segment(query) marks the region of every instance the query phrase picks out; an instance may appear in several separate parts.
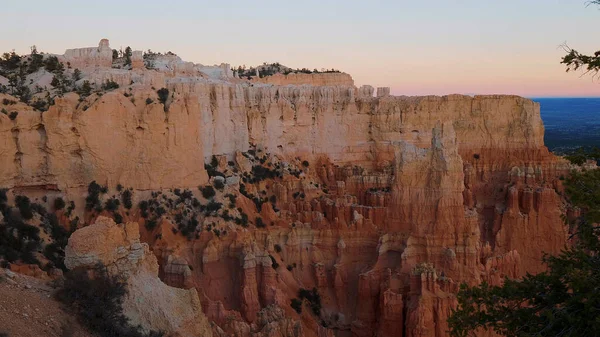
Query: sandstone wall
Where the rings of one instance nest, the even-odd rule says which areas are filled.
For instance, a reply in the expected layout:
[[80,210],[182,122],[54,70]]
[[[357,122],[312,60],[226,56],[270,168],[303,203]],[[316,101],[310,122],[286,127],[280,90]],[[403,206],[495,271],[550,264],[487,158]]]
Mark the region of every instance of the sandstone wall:
[[[237,150],[246,151],[249,142],[263,145],[270,152],[286,156],[304,155],[313,159],[325,155],[338,165],[349,163],[373,167],[381,158],[392,160],[397,142],[407,142],[419,148],[429,147],[433,129],[438,122],[451,123],[455,131],[459,153],[481,153],[480,161],[486,161],[488,155],[498,158],[498,153],[509,153],[523,164],[530,153],[551,157],[543,145],[543,128],[539,115],[539,106],[529,100],[512,96],[454,96],[413,98],[409,97],[357,98],[352,87],[250,87],[239,85],[199,82],[166,85],[175,93],[166,113],[153,91],[141,87],[134,90],[131,98],[125,97],[121,89],[78,102],[74,94],[56,100],[56,104],[43,114],[25,106],[9,107],[21,111],[14,121],[0,114],[1,151],[6,158],[0,166],[2,186],[36,185],[44,183],[67,187],[88,182],[95,179],[112,183],[125,183],[137,189],[150,189],[193,186],[207,181],[201,162],[214,154],[233,155]],[[146,104],[146,98],[154,99],[152,104]],[[501,169],[511,169],[506,162]]]
[[310,74],[300,73],[292,73],[285,75],[280,73],[270,76],[252,78],[252,82],[276,85],[303,85],[326,86],[353,86],[354,82],[351,76],[345,73],[314,73]]

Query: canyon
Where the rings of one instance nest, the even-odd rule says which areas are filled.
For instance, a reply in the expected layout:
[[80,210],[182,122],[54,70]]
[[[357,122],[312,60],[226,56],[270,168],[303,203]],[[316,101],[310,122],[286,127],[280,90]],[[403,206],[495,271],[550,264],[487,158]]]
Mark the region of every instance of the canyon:
[[[342,73],[294,73],[244,79],[237,77],[227,64],[208,66],[185,62],[173,54],[145,56],[134,50],[130,66],[116,68],[108,40],[102,40],[97,48],[72,49],[57,58],[67,65],[65,73],[82,72],[74,87],[90,85],[93,91],[85,96],[76,90],[57,95],[46,111],[40,111],[6,93],[0,95],[0,107],[19,115],[0,114],[0,187],[7,189],[9,202],[22,194],[49,208],[57,197],[73,203],[73,211],[56,210],[61,225],[77,224],[65,250],[67,267],[92,266],[99,261],[128,277],[129,293],[125,311],[131,320],[147,329],[160,329],[174,336],[319,336],[441,337],[449,335],[446,319],[457,303],[456,297],[460,284],[501,283],[504,278],[517,278],[544,270],[543,253],[556,254],[568,243],[569,231],[562,218],[572,212],[563,196],[562,179],[574,166],[549,152],[543,143],[544,131],[539,104],[519,96],[392,96],[389,88],[356,87],[350,75]],[[107,188],[99,194],[98,205],[130,195],[132,206],[123,202],[115,209],[86,206],[92,181]],[[48,83],[37,95],[56,94]],[[41,81],[49,76],[42,70],[30,76]],[[10,269],[28,271],[21,263],[12,263]],[[110,91],[102,87],[108,82],[119,85]],[[134,299],[145,298],[146,308]]]

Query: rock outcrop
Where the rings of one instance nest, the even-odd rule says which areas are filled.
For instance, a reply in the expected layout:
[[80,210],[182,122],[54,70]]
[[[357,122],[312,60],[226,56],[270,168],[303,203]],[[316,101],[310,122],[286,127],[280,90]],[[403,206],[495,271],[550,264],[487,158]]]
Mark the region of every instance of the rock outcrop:
[[185,336],[212,336],[212,329],[202,312],[201,305],[196,290],[187,290],[170,287],[163,283],[158,277],[158,264],[155,256],[150,253],[148,245],[140,242],[138,223],[116,224],[111,218],[99,217],[94,224],[76,231],[70,238],[66,250],[65,263],[69,269],[80,268],[95,268],[99,263],[107,268],[110,275],[122,276],[126,281],[127,294],[123,306],[124,314],[134,326],[141,325],[145,330],[164,331],[170,335]]

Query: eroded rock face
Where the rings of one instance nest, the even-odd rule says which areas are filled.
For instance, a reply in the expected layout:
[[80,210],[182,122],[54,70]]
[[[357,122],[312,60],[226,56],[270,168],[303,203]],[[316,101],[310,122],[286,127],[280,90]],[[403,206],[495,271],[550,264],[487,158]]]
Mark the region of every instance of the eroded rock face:
[[99,263],[106,267],[110,275],[123,276],[127,283],[127,293],[123,306],[123,312],[133,326],[140,325],[147,330],[163,331],[173,335],[182,336],[212,336],[211,328],[202,312],[201,305],[196,290],[187,290],[170,287],[160,281],[158,277],[158,264],[155,256],[151,254],[147,244],[140,242],[138,224],[131,222],[124,224],[117,224],[111,219],[104,217],[98,217],[94,224],[76,231],[70,238],[66,250],[65,263],[69,269],[80,268],[95,268]]
[[[97,61],[93,49],[86,55],[82,80],[89,80],[97,89],[107,80],[115,81],[121,88],[80,99],[76,93],[66,94],[43,114],[21,103],[8,107],[20,113],[14,120],[0,113],[0,153],[8,160],[0,161],[0,186],[20,190],[63,191],[82,213],[86,187],[93,179],[112,188],[118,184],[132,188],[137,203],[152,191],[164,193],[164,200],[177,199],[168,189],[191,188],[200,202],[209,202],[194,187],[208,183],[224,185],[213,199],[228,208],[228,216],[248,215],[244,226],[220,215],[198,215],[197,235],[185,237],[178,232],[181,221],[173,213],[190,205],[172,207],[149,229],[132,223],[117,225],[104,217],[73,235],[67,250],[67,267],[92,266],[98,261],[129,277],[131,294],[144,299],[149,288],[153,307],[165,312],[146,311],[146,302],[127,302],[129,316],[144,326],[186,331],[206,328],[206,319],[200,312],[200,301],[216,335],[253,336],[446,336],[446,318],[456,303],[457,284],[501,283],[505,276],[513,278],[543,270],[542,254],[559,252],[569,236],[560,216],[566,213],[559,177],[571,169],[565,161],[552,155],[543,144],[543,127],[537,102],[514,96],[489,96],[399,97],[390,95],[389,88],[355,87],[348,74],[297,74],[269,76],[248,81],[231,77],[229,65],[207,67],[183,61],[173,54],[156,58],[154,71],[143,69],[135,52],[135,70],[112,69]],[[301,289],[318,291],[322,308],[317,316],[305,299],[300,314],[289,305]],[[120,214],[143,225],[150,222],[135,207]],[[280,175],[255,180],[255,166],[279,170]],[[208,177],[205,163],[227,177]],[[160,102],[156,90],[168,89],[167,99]],[[159,269],[163,282],[185,290],[168,288],[156,278]],[[230,208],[225,194],[235,195],[236,203]],[[97,217],[88,210],[85,219]],[[256,226],[259,216],[264,226]]]

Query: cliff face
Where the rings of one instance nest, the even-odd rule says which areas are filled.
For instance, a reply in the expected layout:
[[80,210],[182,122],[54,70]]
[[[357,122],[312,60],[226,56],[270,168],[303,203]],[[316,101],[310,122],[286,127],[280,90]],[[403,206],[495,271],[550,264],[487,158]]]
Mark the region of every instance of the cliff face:
[[254,78],[253,82],[258,83],[262,83],[282,86],[283,85],[304,85],[327,86],[354,86],[354,82],[352,78],[349,74],[341,73],[316,73],[312,74],[298,73],[291,73],[286,75],[279,73],[271,76],[259,77]]
[[[136,208],[119,211],[126,221],[139,221],[142,238],[158,258],[161,279],[171,286],[197,289],[204,312],[212,322],[214,335],[267,336],[446,336],[446,317],[457,303],[454,296],[460,283],[499,282],[506,276],[516,277],[543,270],[542,253],[556,253],[565,245],[568,233],[560,217],[564,212],[559,176],[570,170],[567,163],[550,154],[542,142],[544,131],[537,103],[515,96],[390,97],[388,89],[357,88],[346,74],[330,74],[273,76],[250,82],[198,70],[193,64],[183,67],[171,56],[162,70],[90,69],[84,76],[97,86],[108,79],[121,84],[118,89],[82,98],[69,92],[43,113],[19,103],[2,108],[19,111],[16,119],[0,113],[0,185],[19,193],[64,193],[82,213],[86,186],[94,180],[113,189],[118,183],[133,190],[134,205],[150,196],[171,208],[154,219]],[[168,189],[191,188],[201,203],[210,201],[198,193],[195,187],[220,180],[225,187],[210,199],[230,208],[212,213],[196,208],[190,200],[177,207],[180,196]],[[289,305],[301,289],[313,289],[319,293],[319,310],[315,310],[316,298],[305,296],[300,313]],[[197,216],[194,235],[183,237],[182,217]],[[226,176],[209,178],[205,164]],[[164,86],[170,92],[162,103],[156,91]],[[85,218],[92,224],[97,214],[87,211]],[[231,220],[244,214],[248,224]],[[277,170],[275,174],[265,176],[264,171]]]

